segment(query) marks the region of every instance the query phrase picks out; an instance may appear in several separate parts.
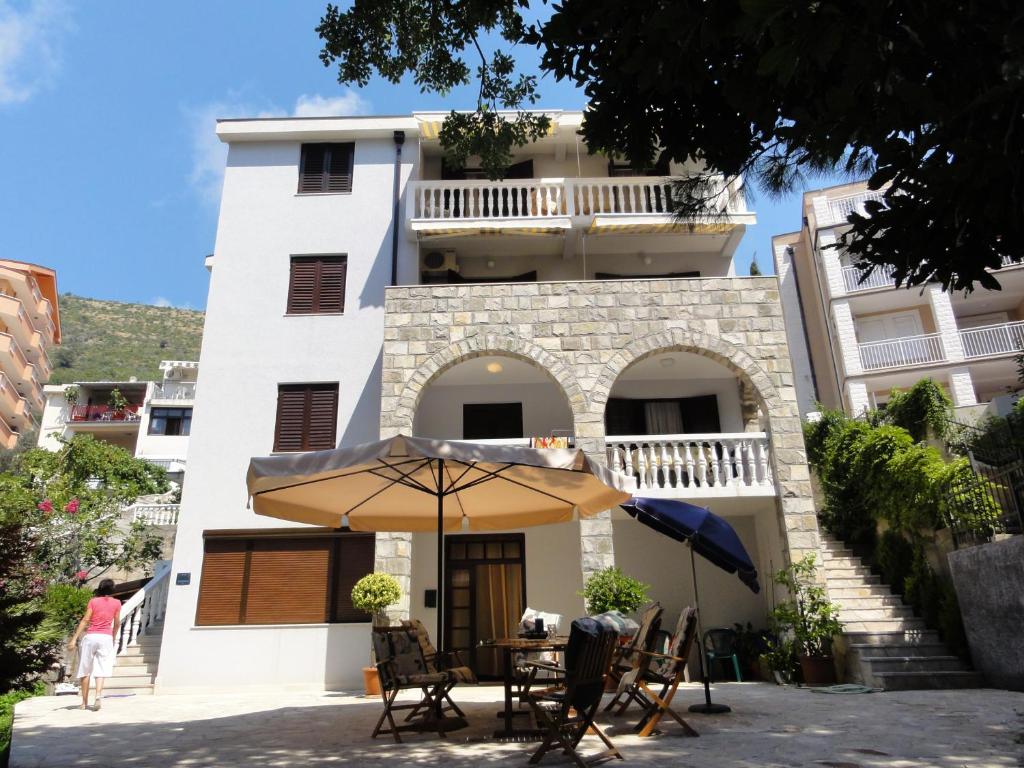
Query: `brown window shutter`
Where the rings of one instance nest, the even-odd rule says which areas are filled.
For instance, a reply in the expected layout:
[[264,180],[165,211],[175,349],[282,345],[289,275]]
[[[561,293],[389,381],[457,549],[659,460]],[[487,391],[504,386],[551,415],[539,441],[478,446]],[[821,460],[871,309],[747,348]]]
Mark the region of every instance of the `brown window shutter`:
[[196,625],[230,625],[242,623],[242,601],[245,585],[246,562],[248,557],[247,542],[243,540],[206,540],[205,546],[196,619]]
[[328,621],[328,605],[329,567],[331,539],[327,537],[312,537],[308,539],[257,539],[253,541],[243,622],[247,624],[321,623]]
[[286,312],[291,313],[311,313],[316,311],[316,292],[318,281],[319,263],[316,259],[292,258],[290,267],[289,286]]
[[347,272],[347,257],[342,256],[338,257],[324,257],[319,260],[318,290],[316,312],[343,312],[345,303],[345,288]]
[[277,409],[274,444],[274,451],[299,451],[304,450],[304,442],[307,387],[303,385],[283,385],[279,387]]
[[298,192],[303,193],[315,193],[324,191],[324,181],[327,159],[328,145],[322,144],[303,144],[301,151],[299,181]]
[[352,179],[354,155],[354,144],[348,143],[346,144],[334,144],[328,145],[328,161],[324,191],[334,193],[350,193],[352,189]]
[[333,575],[333,585],[334,591],[332,620],[336,622],[348,623],[369,621],[371,617],[366,613],[352,606],[351,594],[352,588],[359,579],[374,571],[375,559],[375,538],[373,534],[348,534],[337,539]]
[[316,450],[331,449],[335,447],[337,417],[338,389],[337,383],[330,385],[311,385],[309,389],[309,404],[305,446],[305,450]]

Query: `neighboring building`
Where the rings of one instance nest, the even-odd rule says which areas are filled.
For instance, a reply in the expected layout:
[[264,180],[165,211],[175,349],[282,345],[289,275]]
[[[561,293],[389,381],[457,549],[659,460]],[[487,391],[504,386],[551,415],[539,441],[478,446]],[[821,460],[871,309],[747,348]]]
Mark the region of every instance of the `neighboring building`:
[[[667,181],[588,154],[579,137],[581,113],[554,113],[549,135],[519,151],[505,181],[488,181],[471,168],[454,173],[444,165],[436,131],[443,116],[223,120],[216,133],[229,147],[201,354],[201,373],[172,572],[156,684],[163,692],[249,686],[354,687],[369,650],[368,620],[347,603],[353,581],[374,568],[397,575],[406,594],[397,610],[434,624],[428,591],[446,588],[450,644],[472,651],[481,671],[494,662],[475,649],[481,639],[516,630],[503,624],[527,605],[573,618],[585,612],[580,592],[586,576],[613,563],[649,584],[672,616],[693,600],[689,561],[682,546],[630,520],[620,509],[596,519],[517,531],[447,536],[449,584],[436,584],[433,534],[361,534],[305,527],[256,516],[247,506],[244,478],[250,456],[354,444],[400,433],[527,444],[532,436],[572,435],[576,445],[608,464],[640,493],[706,503],[733,522],[768,584],[772,570],[820,546],[776,279],[735,276],[733,254],[746,226],[755,222],[738,186],[722,190],[717,217],[697,222],[677,222],[667,204]],[[703,561],[698,566],[705,626],[764,625],[771,589],[755,595]],[[500,593],[510,606],[504,613],[487,596]]]
[[[44,388],[46,405],[40,425],[38,443],[40,447],[55,451],[61,443],[77,434],[87,434],[125,449],[134,455],[164,468],[173,484],[179,488],[184,480],[198,365],[192,361],[162,361],[159,367],[162,373],[161,381],[129,381],[79,382],[69,385],[49,385]],[[143,500],[132,508],[133,515],[160,525],[175,525],[178,517],[178,504],[148,503]],[[122,409],[111,405],[112,393],[116,388],[128,403]],[[69,395],[76,399],[69,404]]]
[[869,192],[865,181],[804,193],[801,231],[773,237],[773,250],[783,301],[802,414],[816,409],[816,402],[854,414],[884,404],[893,388],[905,388],[928,376],[945,388],[958,408],[974,406],[1021,388],[1015,359],[1024,349],[1024,264],[1007,262],[997,275],[1002,291],[977,290],[969,294],[948,294],[938,284],[896,289],[890,270],[876,269],[865,279],[836,242],[847,227],[847,214],[881,193]]
[[56,272],[47,268],[12,260],[0,260],[0,448],[12,449],[16,446],[21,432],[34,428],[44,405],[43,386],[50,376],[52,369],[47,350],[61,341]]

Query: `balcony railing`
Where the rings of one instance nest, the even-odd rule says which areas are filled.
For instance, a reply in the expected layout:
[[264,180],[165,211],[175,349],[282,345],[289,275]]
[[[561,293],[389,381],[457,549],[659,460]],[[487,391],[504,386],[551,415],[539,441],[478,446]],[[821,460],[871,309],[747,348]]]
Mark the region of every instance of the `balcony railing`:
[[[456,221],[499,219],[548,219],[602,214],[624,216],[670,215],[674,209],[671,191],[672,179],[652,177],[608,177],[598,178],[500,180],[496,181],[416,181],[410,183],[412,202],[408,214],[413,220]],[[735,205],[723,184],[711,191],[715,198],[711,207],[722,213],[733,210]]]
[[628,489],[642,495],[687,496],[774,495],[774,482],[770,468],[768,438],[765,433],[723,433],[634,436],[610,436],[606,438],[609,466],[615,472],[627,476]]
[[68,420],[74,422],[139,422],[139,410],[141,406],[137,404],[131,404],[120,410],[115,410],[107,405],[77,405],[71,408]]
[[161,384],[157,384],[153,395],[154,399],[167,400],[193,400],[195,396],[196,386],[196,382],[166,382]]
[[823,224],[839,225],[845,223],[850,213],[855,212],[866,216],[865,202],[872,200],[882,201],[884,197],[883,191],[868,191],[835,199],[829,200],[828,207],[831,218],[831,222],[823,222]]
[[140,521],[152,525],[176,525],[178,521],[180,504],[134,504],[130,509],[133,521]]
[[878,288],[890,287],[895,285],[895,280],[892,268],[888,267],[875,267],[867,277],[862,279],[863,272],[857,267],[847,266],[842,269],[843,278],[846,291],[850,293]]
[[925,334],[916,336],[897,338],[874,342],[861,343],[859,347],[862,369],[867,370],[876,370],[897,367],[912,366],[942,361],[945,357],[940,334]]
[[1024,321],[1019,321],[978,327],[959,331],[966,358],[975,358],[999,355],[1024,351]]

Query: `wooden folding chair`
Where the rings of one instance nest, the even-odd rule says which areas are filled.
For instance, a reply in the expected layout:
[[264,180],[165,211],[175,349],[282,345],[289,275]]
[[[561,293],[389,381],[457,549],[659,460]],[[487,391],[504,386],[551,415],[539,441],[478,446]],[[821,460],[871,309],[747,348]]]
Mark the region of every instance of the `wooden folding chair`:
[[642,737],[651,736],[663,716],[668,714],[683,728],[685,735],[695,737],[700,734],[672,709],[671,704],[679,684],[683,681],[689,655],[696,637],[696,609],[686,608],[681,614],[666,654],[649,651],[637,651],[648,660],[635,677],[630,677],[633,673],[628,673],[622,682],[626,684],[628,699],[617,714],[621,714],[630,701],[640,704],[644,711],[641,719],[633,729]]
[[643,657],[636,652],[640,650],[652,651],[658,634],[663,613],[660,603],[654,601],[643,610],[637,632],[629,642],[618,647],[614,653],[609,673],[610,678],[619,686],[616,695],[604,708],[605,713],[612,710],[617,704],[621,704],[622,689],[621,682],[624,675],[636,668],[638,664],[646,663]]
[[[372,641],[377,660],[377,666],[384,709],[372,733],[372,739],[381,734],[392,734],[396,742],[401,743],[400,731],[426,731],[425,724],[430,717],[436,717],[436,730],[439,736],[444,737],[443,718],[437,717],[440,712],[444,697],[444,691],[450,680],[446,673],[429,672],[413,631],[403,627],[375,628],[372,632]],[[422,695],[418,702],[397,704],[396,699],[400,692],[409,690],[420,690]],[[396,712],[411,710],[403,725],[397,724],[394,716]],[[390,727],[384,728],[385,720]]]
[[[526,662],[532,678],[540,670],[546,670],[564,676],[563,686],[527,692],[524,696],[544,734],[542,743],[530,759],[530,764],[537,764],[550,750],[562,750],[580,768],[585,768],[595,762],[613,757],[623,759],[622,755],[610,740],[594,722],[594,717],[600,704],[612,654],[617,640],[617,632],[593,619],[586,618],[573,621],[566,650],[564,668],[541,662]],[[579,754],[577,748],[582,738],[589,732],[598,737],[606,747],[606,751],[585,757]]]
[[[445,673],[449,679],[441,691],[441,695],[446,702],[444,709],[453,711],[460,717],[465,717],[464,713],[451,698],[450,691],[458,684],[477,684],[478,680],[472,669],[464,663],[458,651],[439,652],[431,643],[428,631],[420,619],[402,620],[401,625],[414,633],[426,664],[427,672],[432,674]],[[415,709],[406,716],[406,720],[411,720],[420,713]]]

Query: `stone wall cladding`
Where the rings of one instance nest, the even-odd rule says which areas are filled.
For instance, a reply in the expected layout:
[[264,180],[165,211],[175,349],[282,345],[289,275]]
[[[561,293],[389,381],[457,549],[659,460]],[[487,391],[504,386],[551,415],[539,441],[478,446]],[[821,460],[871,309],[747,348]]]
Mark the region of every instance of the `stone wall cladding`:
[[[604,407],[615,380],[630,365],[647,356],[678,350],[704,355],[729,367],[753,386],[757,400],[767,414],[783,539],[793,560],[818,550],[817,528],[778,285],[774,277],[674,279],[396,287],[387,289],[381,408],[381,437],[412,432],[416,407],[427,385],[447,368],[472,357],[497,354],[517,357],[542,369],[562,389],[573,412],[577,443],[589,454],[604,462]],[[610,519],[595,519],[580,526],[585,575],[613,561]]]

